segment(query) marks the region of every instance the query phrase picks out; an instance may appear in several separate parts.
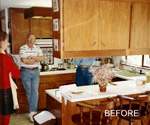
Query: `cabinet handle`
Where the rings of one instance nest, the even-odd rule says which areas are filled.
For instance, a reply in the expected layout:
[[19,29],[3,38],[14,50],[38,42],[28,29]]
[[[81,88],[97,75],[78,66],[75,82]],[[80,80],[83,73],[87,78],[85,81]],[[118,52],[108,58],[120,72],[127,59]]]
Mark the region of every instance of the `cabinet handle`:
[[94,42],[92,46],[93,48],[95,46],[96,42]]
[[105,47],[106,47],[105,44],[106,43],[101,42],[101,44]]

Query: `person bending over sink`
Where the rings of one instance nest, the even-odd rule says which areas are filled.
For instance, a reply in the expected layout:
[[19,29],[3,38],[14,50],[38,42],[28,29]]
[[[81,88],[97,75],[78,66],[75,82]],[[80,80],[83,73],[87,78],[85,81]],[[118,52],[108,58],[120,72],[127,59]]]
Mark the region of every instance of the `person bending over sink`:
[[21,73],[20,77],[22,81],[24,88],[25,88],[28,101],[29,107],[29,115],[30,121],[34,122],[33,121],[33,115],[36,114],[37,110],[38,100],[38,95],[39,81],[40,75],[38,67],[39,67],[41,61],[44,61],[44,59],[42,51],[38,46],[34,45],[36,39],[34,34],[30,33],[27,37],[27,41],[25,45],[21,46],[20,49],[19,53],[21,60]]

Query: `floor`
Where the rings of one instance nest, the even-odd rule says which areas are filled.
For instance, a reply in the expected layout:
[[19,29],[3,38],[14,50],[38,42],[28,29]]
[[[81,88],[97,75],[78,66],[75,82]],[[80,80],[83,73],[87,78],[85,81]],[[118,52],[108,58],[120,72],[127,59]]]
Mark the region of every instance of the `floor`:
[[14,113],[13,115],[12,113],[10,120],[10,124],[8,125],[34,125],[34,123],[32,122],[30,122],[28,115],[28,113],[18,114]]

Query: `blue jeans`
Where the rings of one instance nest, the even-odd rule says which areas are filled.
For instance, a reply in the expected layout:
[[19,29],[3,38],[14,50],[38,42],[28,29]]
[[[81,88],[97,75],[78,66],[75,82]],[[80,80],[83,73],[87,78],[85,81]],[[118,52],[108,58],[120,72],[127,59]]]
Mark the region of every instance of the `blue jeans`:
[[85,82],[85,85],[93,85],[92,78],[93,76],[91,72],[89,72],[89,68],[84,68],[78,67],[76,71],[76,82],[77,86],[83,86]]
[[39,81],[40,77],[39,70],[37,69],[31,70],[27,69],[23,69],[22,67],[21,72],[20,76],[24,87],[25,88],[28,101],[29,107],[29,111],[31,112],[35,112],[37,111],[38,99],[39,92],[38,91],[39,85]]

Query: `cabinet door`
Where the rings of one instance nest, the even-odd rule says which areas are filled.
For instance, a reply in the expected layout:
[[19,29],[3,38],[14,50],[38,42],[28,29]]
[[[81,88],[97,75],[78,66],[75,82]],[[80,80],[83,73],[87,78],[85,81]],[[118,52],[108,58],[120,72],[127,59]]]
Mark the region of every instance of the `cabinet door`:
[[24,19],[24,13],[22,12],[12,12],[11,17],[11,28],[12,44],[12,54],[18,54],[19,52],[19,48],[26,43],[27,37],[28,32],[29,34],[29,21],[28,19]]
[[64,35],[64,50],[67,51],[71,51],[90,50],[98,50],[98,16],[99,14],[98,9],[99,5],[96,3],[100,1],[92,0],[64,0]]
[[39,87],[39,96],[38,109],[41,109],[46,108],[46,95],[45,90],[47,89],[47,85],[49,84],[40,84]]
[[35,34],[37,38],[38,37],[52,37],[52,20],[50,19],[30,19],[30,26],[31,32]]
[[123,49],[127,49],[129,45],[129,37],[130,19],[130,3],[128,2],[123,2],[105,1],[100,1],[100,10],[99,27],[99,50],[108,50]]
[[132,14],[131,31],[131,43],[130,48],[135,48],[133,49],[140,48],[150,48],[150,4],[138,3],[134,3],[132,7]]

